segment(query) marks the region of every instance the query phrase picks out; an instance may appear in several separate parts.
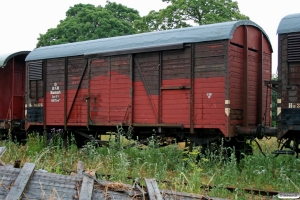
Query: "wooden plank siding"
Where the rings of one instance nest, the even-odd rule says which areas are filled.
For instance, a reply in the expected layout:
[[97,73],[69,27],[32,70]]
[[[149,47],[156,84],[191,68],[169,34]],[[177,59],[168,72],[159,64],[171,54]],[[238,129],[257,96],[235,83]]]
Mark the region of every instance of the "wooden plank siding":
[[280,138],[284,137],[289,131],[300,131],[300,122],[299,118],[300,114],[300,90],[299,83],[300,73],[299,66],[300,68],[299,50],[300,36],[299,32],[296,33],[286,33],[278,35],[278,59],[279,63],[278,70],[278,80],[280,81],[277,99],[278,99],[277,119],[278,133],[277,137]]
[[128,55],[124,55],[122,56],[116,56],[105,58],[96,59],[92,61],[91,66],[91,78],[89,83],[90,87],[90,120],[92,125],[117,125],[121,123],[128,125],[130,120],[131,114],[131,100],[130,91],[131,87],[130,82],[130,69],[131,57]]
[[162,63],[162,77],[161,100],[162,105],[161,110],[161,115],[162,123],[171,124],[182,124],[184,128],[189,128],[190,122],[190,92],[191,84],[190,86],[191,72],[191,50],[190,46],[180,50],[168,51],[163,52]]
[[61,58],[59,59],[55,59],[47,60],[47,63],[45,73],[46,77],[47,77],[45,85],[46,87],[46,107],[44,108],[46,113],[45,119],[47,125],[62,125],[64,122],[64,94],[63,89],[64,85],[65,63],[65,59]]
[[[266,87],[263,87],[262,102],[263,111],[263,115],[262,124],[267,126],[271,126],[272,120],[272,96],[272,91]],[[270,80],[273,78],[271,77],[272,61],[271,55],[268,51],[264,51],[263,54],[263,66],[262,73],[263,81],[266,80]],[[263,47],[268,49],[268,46],[266,45]]]
[[159,53],[155,52],[151,53],[138,54],[134,57],[133,78],[134,81],[133,86],[133,123],[142,123],[153,124],[158,123],[158,111],[159,107],[158,103],[159,99],[158,100],[159,88]]
[[264,84],[264,80],[271,80],[271,49],[266,38],[262,35],[260,31],[252,27],[238,27],[232,40],[230,41],[228,57],[229,89],[230,111],[230,127],[238,126],[255,127],[259,124],[270,125],[270,116],[271,90],[267,92],[267,88]]
[[224,135],[228,135],[227,130],[227,118],[225,111],[226,90],[227,52],[227,45],[226,41],[218,41],[214,42],[211,42],[196,44],[195,49],[194,84],[194,128],[215,128],[221,130]]
[[86,126],[88,119],[87,107],[88,105],[87,100],[89,95],[88,94],[89,74],[88,76],[89,68],[89,63],[81,56],[76,57],[72,57],[68,58],[67,63],[67,71],[65,70],[67,74],[67,91],[65,94],[67,95],[66,106],[66,113],[65,113],[68,126]]

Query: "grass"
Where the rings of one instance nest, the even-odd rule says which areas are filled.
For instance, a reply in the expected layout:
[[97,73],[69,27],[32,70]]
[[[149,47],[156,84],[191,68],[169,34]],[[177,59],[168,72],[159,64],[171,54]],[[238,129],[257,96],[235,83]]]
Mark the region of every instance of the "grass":
[[[260,141],[261,146],[267,157],[264,157],[254,145],[254,155],[245,157],[241,162],[237,162],[233,150],[228,159],[211,153],[208,157],[201,157],[197,163],[196,161],[199,151],[196,149],[191,152],[184,148],[178,148],[177,144],[169,146],[158,148],[153,140],[150,147],[138,146],[125,149],[123,141],[110,143],[110,147],[98,147],[92,142],[87,143],[83,148],[78,149],[73,139],[70,140],[69,144],[65,144],[60,138],[53,140],[47,147],[45,137],[32,133],[29,137],[26,145],[20,145],[10,141],[0,141],[0,146],[6,146],[7,150],[1,159],[6,163],[14,163],[18,158],[23,163],[28,162],[35,163],[38,169],[44,169],[51,173],[68,174],[73,171],[76,172],[77,162],[80,161],[84,162],[86,170],[95,170],[99,179],[106,179],[131,184],[133,180],[128,179],[128,177],[143,179],[144,178],[156,178],[159,182],[159,188],[176,191],[194,193],[232,199],[249,199],[255,197],[250,194],[246,194],[241,188],[254,188],[264,190],[274,190],[286,192],[300,192],[300,160],[292,156],[279,156],[275,158],[271,151],[276,148],[276,140],[264,140]],[[230,192],[222,187],[226,186],[234,186],[238,188],[234,192]],[[217,186],[209,191],[204,188],[208,185]]]

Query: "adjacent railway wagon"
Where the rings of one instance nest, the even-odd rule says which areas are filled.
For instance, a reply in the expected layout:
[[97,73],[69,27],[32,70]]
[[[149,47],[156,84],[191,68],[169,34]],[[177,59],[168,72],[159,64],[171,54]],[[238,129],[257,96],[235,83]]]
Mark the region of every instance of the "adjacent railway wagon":
[[300,154],[299,144],[300,146],[300,133],[299,135],[300,127],[300,23],[299,25],[300,17],[300,13],[288,15],[281,20],[278,27],[277,31],[278,37],[278,79],[276,87],[278,94],[278,104],[277,113],[278,117],[277,121],[278,127],[278,133],[277,137],[280,139],[287,139],[287,140],[282,147],[290,148]]
[[0,55],[0,87],[1,91],[0,98],[0,137],[1,137],[7,134],[9,129],[15,132],[20,132],[25,129],[24,124],[25,113],[24,112],[25,98],[24,100],[25,92],[25,72],[26,66],[25,59],[29,52],[30,51],[21,51],[12,53]]
[[215,136],[234,137],[238,136],[238,128],[255,129],[259,124],[270,125],[270,110],[271,98],[267,94],[267,87],[264,87],[264,80],[271,80],[271,60],[272,48],[268,37],[261,27],[249,20],[228,22],[194,27],[147,33],[51,46],[34,49],[26,58],[27,66],[27,90],[26,103],[27,111],[26,130],[41,128],[48,130],[54,128],[59,128],[86,136],[92,133],[99,133],[115,129],[117,125],[131,127],[134,137],[139,136],[140,139],[151,136],[154,132],[163,138],[172,137],[179,139],[188,138],[199,144],[203,144],[203,137],[207,141],[212,141]]

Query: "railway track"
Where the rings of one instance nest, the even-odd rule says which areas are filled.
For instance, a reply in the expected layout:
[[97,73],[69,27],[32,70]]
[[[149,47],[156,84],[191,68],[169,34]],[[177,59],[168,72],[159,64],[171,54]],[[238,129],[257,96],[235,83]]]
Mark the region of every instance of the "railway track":
[[217,186],[204,186],[201,188],[207,189],[205,190],[210,190],[214,188],[226,189],[232,192],[236,191],[237,189],[240,190],[244,191],[251,194],[263,196],[267,196],[270,197],[275,196],[281,193],[285,193],[284,192],[281,192],[272,190],[264,190],[252,188],[240,188],[232,186],[219,187]]
[[[206,185],[202,185],[201,188],[207,191],[211,191],[210,190],[215,188],[220,189],[226,189],[231,192],[235,192],[237,190],[243,191],[250,194],[255,195],[257,195],[267,197],[272,197],[276,196],[280,194],[295,194],[297,193],[286,192],[271,190],[267,190],[252,188],[241,188],[233,186],[224,186]],[[158,182],[167,184],[172,185],[172,181],[166,180],[155,180]],[[102,174],[99,176],[106,177],[108,180],[111,175],[107,174]],[[126,178],[134,180],[134,178],[130,176]],[[141,187],[146,187],[142,185],[141,185]],[[187,182],[184,184],[188,184]],[[203,198],[204,199],[205,199],[204,195]],[[299,195],[300,197],[300,194]]]

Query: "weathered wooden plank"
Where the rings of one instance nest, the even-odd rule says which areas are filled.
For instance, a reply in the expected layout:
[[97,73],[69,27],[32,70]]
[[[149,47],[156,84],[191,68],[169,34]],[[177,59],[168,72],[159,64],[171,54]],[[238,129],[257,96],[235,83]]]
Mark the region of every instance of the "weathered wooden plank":
[[5,166],[5,163],[3,161],[2,162],[0,158],[0,166]]
[[3,195],[5,195],[5,198],[0,198],[1,199],[6,199],[6,197],[9,191],[8,190],[8,189],[10,185],[9,184],[5,184],[1,183],[2,185],[0,187],[0,196]]
[[73,182],[66,183],[68,182],[62,183],[58,183],[54,181],[50,182],[33,178],[32,178],[30,182],[30,188],[40,188],[42,184],[42,186],[43,188],[52,190],[53,188],[57,188],[57,190],[61,190],[61,191],[65,190],[74,189],[76,184],[76,182],[71,183]]
[[72,190],[68,189],[70,190],[59,191],[59,188],[55,188],[49,189],[51,188],[45,189],[42,185],[40,189],[33,189],[30,187],[27,189],[23,198],[24,199],[28,200],[29,199],[61,199],[59,200],[66,199],[68,200],[73,199],[79,199],[77,198],[73,198],[76,196],[76,192],[78,192],[74,189]]
[[3,155],[6,150],[6,147],[0,147],[0,157]]
[[3,185],[12,183],[16,178],[17,177],[9,177],[9,175],[7,176],[0,174],[0,180],[2,185],[3,183]]
[[91,178],[87,176],[85,176],[84,175],[82,184],[81,188],[79,200],[91,200],[92,198],[93,189],[94,183],[94,179]]
[[31,163],[25,163],[18,176],[7,197],[7,199],[11,199],[13,200],[20,199],[29,181],[29,180],[34,172],[35,166],[35,164]]
[[162,200],[163,198],[158,187],[157,183],[155,179],[146,179],[145,177],[145,180],[146,184],[149,197],[150,200]]
[[83,176],[82,172],[84,171],[84,163],[81,161],[79,161],[77,165],[77,172],[78,178],[82,178]]
[[118,200],[129,200],[136,199],[132,197],[127,195],[126,193],[122,193],[118,192],[110,191],[109,190],[105,191],[94,190],[94,194],[93,195],[92,200],[105,200],[109,199]]
[[22,198],[23,199],[27,199],[25,200],[32,199],[53,199],[66,200],[73,199],[77,199],[79,198],[74,198],[76,193],[77,192],[71,193],[69,193],[56,191],[56,189],[51,190],[53,191],[45,190],[32,190],[28,192],[26,192]]
[[[6,147],[0,147],[0,157],[3,155],[6,150]],[[0,166],[5,166],[5,163],[3,161],[2,162],[0,158]]]
[[11,165],[7,165],[9,166],[0,167],[0,174],[4,174],[2,175],[6,174],[18,176],[19,172],[20,174],[21,169],[17,168],[13,168],[13,166]]

